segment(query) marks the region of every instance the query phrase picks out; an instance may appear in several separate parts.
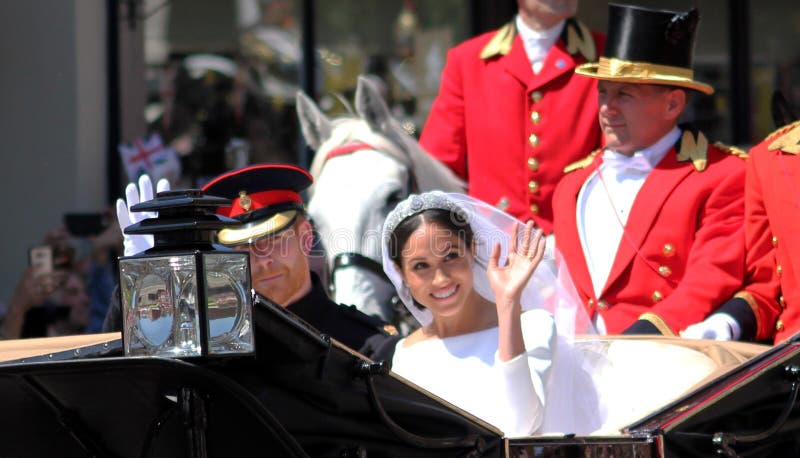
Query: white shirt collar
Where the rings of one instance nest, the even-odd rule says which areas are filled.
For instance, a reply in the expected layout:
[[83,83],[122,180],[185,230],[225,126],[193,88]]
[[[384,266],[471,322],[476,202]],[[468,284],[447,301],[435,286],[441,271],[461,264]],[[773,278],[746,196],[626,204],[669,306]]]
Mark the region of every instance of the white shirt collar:
[[553,45],[560,35],[566,20],[561,20],[554,26],[548,29],[542,31],[534,30],[524,23],[520,15],[516,15],[516,23],[517,29],[520,34],[522,39],[526,42],[530,41],[545,44],[547,49],[548,48]]
[[604,150],[604,165],[609,165],[614,168],[616,164],[621,164],[627,161],[648,162],[650,170],[658,164],[681,136],[681,130],[676,126],[665,135],[652,145],[644,149],[637,151],[629,158],[621,153],[608,149]]
[[555,43],[558,39],[565,24],[565,20],[560,21],[554,26],[548,29],[541,31],[535,30],[527,26],[518,14],[516,17],[516,26],[524,45],[526,53],[532,65],[541,64],[544,60],[549,50]]

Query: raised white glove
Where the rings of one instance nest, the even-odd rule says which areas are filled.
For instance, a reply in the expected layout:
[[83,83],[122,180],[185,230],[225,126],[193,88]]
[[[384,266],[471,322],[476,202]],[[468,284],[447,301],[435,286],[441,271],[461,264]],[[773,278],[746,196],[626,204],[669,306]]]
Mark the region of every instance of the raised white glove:
[[[153,189],[151,179],[147,174],[143,174],[138,181],[138,190],[135,183],[129,183],[125,189],[126,200],[119,198],[116,203],[117,218],[120,228],[123,233],[123,240],[124,256],[131,256],[142,252],[154,246],[154,240],[153,235],[148,234],[136,235],[125,234],[124,231],[128,226],[135,224],[145,219],[157,216],[157,212],[134,212],[130,211],[131,207],[139,203],[154,199]],[[156,193],[171,189],[168,179],[162,179],[157,182]]]
[[725,313],[714,313],[703,321],[689,326],[681,334],[682,338],[699,339],[708,339],[722,341],[737,340],[741,334],[741,328],[738,322],[731,316]]

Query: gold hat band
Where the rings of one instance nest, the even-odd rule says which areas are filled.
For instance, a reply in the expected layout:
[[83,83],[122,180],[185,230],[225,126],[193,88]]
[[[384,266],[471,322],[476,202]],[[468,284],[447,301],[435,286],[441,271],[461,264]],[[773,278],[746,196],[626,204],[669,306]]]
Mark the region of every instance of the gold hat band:
[[251,242],[257,239],[278,233],[287,228],[294,222],[298,213],[295,209],[275,214],[263,221],[252,223],[240,227],[220,229],[217,234],[217,238],[220,243],[227,246],[233,246]]
[[669,80],[673,79],[681,81],[684,80],[693,80],[693,70],[680,67],[661,65],[642,62],[634,62],[610,58],[600,57],[598,64],[598,75],[627,78],[635,78]]
[[715,90],[709,85],[693,80],[694,73],[692,69],[641,62],[635,62],[612,58],[600,57],[598,62],[582,64],[575,69],[575,73],[580,75],[603,80],[632,83],[669,85],[692,89],[711,95]]

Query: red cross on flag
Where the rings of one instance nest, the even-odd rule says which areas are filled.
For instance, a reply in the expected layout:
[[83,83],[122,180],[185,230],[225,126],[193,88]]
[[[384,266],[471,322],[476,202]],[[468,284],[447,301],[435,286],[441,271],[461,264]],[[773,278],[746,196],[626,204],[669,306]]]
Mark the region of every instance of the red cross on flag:
[[118,148],[130,182],[135,182],[141,174],[147,173],[155,183],[159,178],[167,178],[171,183],[175,183],[180,177],[181,170],[180,163],[177,153],[173,148],[163,145],[160,134],[154,133],[146,137],[137,138],[130,144],[119,144]]

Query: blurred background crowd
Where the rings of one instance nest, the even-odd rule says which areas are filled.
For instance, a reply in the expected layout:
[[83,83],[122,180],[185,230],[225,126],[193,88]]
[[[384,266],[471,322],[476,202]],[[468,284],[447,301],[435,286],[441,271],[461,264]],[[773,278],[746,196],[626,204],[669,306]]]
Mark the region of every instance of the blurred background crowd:
[[[211,177],[230,169],[261,162],[290,162],[307,168],[313,153],[302,143],[294,103],[295,93],[301,89],[316,97],[321,107],[332,115],[347,112],[358,74],[375,74],[385,83],[384,94],[395,116],[414,136],[420,132],[437,92],[447,49],[467,38],[498,27],[516,13],[516,0],[383,0],[377,3],[352,0],[77,0],[61,2],[36,1],[0,7],[4,43],[20,43],[0,53],[6,63],[1,82],[6,108],[0,133],[6,140],[6,153],[17,155],[22,161],[6,170],[0,190],[14,199],[10,213],[22,223],[0,230],[4,284],[0,286],[1,338],[46,336],[99,331],[115,278],[121,238],[114,216],[106,211],[138,169],[123,162],[135,156],[152,175],[170,177],[174,187],[200,187]],[[745,0],[639,1],[629,3],[680,9],[695,4],[703,12],[695,58],[696,78],[717,87],[715,95],[696,97],[688,114],[709,137],[746,148],[772,130],[768,94],[781,88],[792,106],[800,106],[800,53],[785,44],[797,42],[800,29],[792,1],[773,0],[755,5]],[[62,223],[63,214],[72,211],[106,212],[109,222],[101,233],[75,236]],[[591,29],[603,31],[606,24],[607,2],[581,2],[579,16]],[[40,244],[52,247],[52,270],[42,273],[29,266],[29,249]],[[145,140],[158,137],[154,149],[171,151],[169,156],[151,157]],[[129,156],[122,154],[125,146],[134,148]]]

